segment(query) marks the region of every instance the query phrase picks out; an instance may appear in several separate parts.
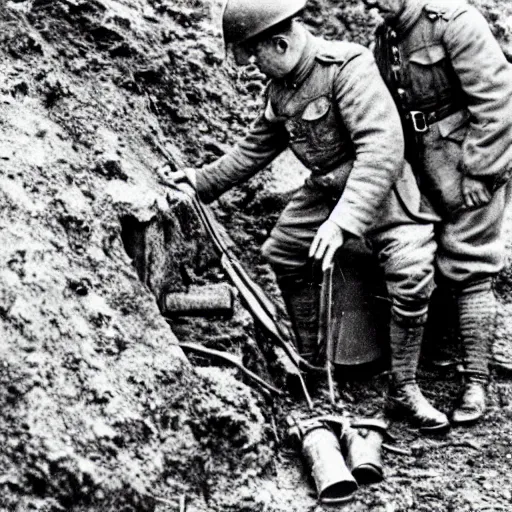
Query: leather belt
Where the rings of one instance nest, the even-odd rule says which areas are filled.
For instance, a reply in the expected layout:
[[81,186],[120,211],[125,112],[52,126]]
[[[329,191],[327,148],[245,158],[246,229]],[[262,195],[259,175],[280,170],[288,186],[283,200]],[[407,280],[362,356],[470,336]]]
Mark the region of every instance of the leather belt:
[[448,105],[435,110],[410,110],[408,113],[407,118],[411,123],[415,132],[418,133],[426,133],[431,125],[441,120],[458,111],[462,108],[460,105],[452,104],[453,105]]

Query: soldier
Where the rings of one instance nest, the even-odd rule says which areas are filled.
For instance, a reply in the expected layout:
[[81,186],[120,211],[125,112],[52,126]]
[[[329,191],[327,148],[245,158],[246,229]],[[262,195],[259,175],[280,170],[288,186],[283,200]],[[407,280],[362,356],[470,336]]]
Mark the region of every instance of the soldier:
[[393,380],[389,395],[389,406],[405,415],[425,432],[440,432],[449,429],[448,418],[428,402],[416,384],[416,372],[430,295],[433,287],[433,265],[435,250],[433,226],[427,219],[419,223],[406,213],[414,211],[419,218],[419,191],[409,166],[405,167],[403,136],[396,106],[379,73],[371,52],[359,45],[347,42],[328,42],[311,35],[294,17],[304,8],[305,0],[228,0],[223,15],[223,31],[225,43],[239,65],[253,63],[270,79],[262,111],[243,138],[226,154],[211,164],[199,169],[188,169],[174,173],[175,184],[186,180],[194,187],[202,201],[210,203],[231,187],[248,179],[288,147],[312,173],[284,209],[262,250],[274,270],[297,335],[300,351],[310,355],[316,348],[318,297],[308,278],[312,261],[321,262],[324,270],[329,266],[337,248],[363,236],[378,256],[392,301],[392,317],[390,329]]
[[448,289],[456,299],[464,359],[465,382],[460,401],[453,414],[454,424],[469,424],[477,421],[484,413],[489,372],[488,363],[495,323],[496,301],[491,287],[493,278],[503,266],[502,220],[510,192],[508,180],[512,165],[512,70],[482,15],[462,0],[363,0],[367,7],[377,7],[385,21],[377,30],[375,52],[378,66],[397,103],[402,119],[406,142],[406,157],[412,165],[422,192],[442,219],[436,227],[438,280],[439,289]]

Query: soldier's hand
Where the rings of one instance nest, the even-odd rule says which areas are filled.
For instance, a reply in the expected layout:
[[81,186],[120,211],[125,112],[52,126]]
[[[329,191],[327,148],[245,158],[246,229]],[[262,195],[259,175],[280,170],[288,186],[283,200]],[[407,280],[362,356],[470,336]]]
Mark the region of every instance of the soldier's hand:
[[462,179],[462,193],[465,204],[467,208],[477,208],[486,204],[491,200],[491,195],[486,184],[482,181],[466,175]]
[[156,170],[161,181],[165,184],[184,193],[192,197],[195,193],[197,180],[196,175],[196,170],[192,168],[184,168],[173,172],[168,163]]
[[344,239],[342,229],[337,224],[330,220],[326,220],[320,227],[317,232],[309,250],[309,257],[318,261],[322,260],[322,271],[326,271],[332,264],[336,251],[343,245]]

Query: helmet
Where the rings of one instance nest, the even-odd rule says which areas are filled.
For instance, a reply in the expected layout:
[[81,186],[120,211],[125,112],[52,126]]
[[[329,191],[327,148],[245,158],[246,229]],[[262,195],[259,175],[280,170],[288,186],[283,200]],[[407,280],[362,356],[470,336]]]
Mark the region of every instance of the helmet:
[[239,44],[265,31],[275,25],[295,15],[304,8],[307,0],[226,0],[223,12],[222,19],[223,36],[226,47],[231,44]]

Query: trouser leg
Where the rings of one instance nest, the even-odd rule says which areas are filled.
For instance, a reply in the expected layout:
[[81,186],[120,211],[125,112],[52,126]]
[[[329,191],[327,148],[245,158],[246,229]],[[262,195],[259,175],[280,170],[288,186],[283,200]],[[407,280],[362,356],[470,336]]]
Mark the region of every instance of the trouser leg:
[[486,388],[489,372],[489,355],[494,333],[496,302],[491,286],[491,280],[503,267],[505,251],[502,230],[505,207],[509,203],[512,191],[512,181],[494,192],[491,200],[488,204],[477,209],[464,211],[447,220],[439,226],[438,241],[439,245],[438,266],[442,277],[454,291],[457,303],[459,324],[466,377],[461,400],[453,415],[453,423],[464,424],[473,423],[482,417],[485,410]]
[[450,426],[447,417],[432,406],[422,394],[416,381],[416,377],[429,301],[433,288],[433,264],[436,247],[433,228],[430,224],[404,224],[375,234],[373,242],[379,253],[379,260],[385,274],[389,294],[392,300],[392,316],[390,324],[391,380],[387,406],[389,412],[399,413],[418,426],[422,432],[429,433],[445,432]]
[[505,209],[512,196],[512,180],[494,193],[490,203],[477,209],[464,211],[444,220],[437,228],[438,253],[436,263],[442,277],[448,284],[460,287],[462,283],[478,283],[498,274],[503,267],[505,256],[505,247],[503,233],[503,222]]
[[319,227],[328,217],[331,207],[324,194],[312,187],[302,187],[293,197],[280,216],[270,236],[261,249],[273,269],[295,333],[299,351],[305,358],[313,359],[316,354],[318,337],[321,278],[318,272],[314,272],[311,262],[308,257],[309,248]]
[[320,290],[321,285],[317,278],[316,280],[310,271],[305,271],[303,275],[286,273],[281,268],[274,266],[275,275],[293,327],[299,352],[305,359],[314,360],[317,354],[318,344]]

